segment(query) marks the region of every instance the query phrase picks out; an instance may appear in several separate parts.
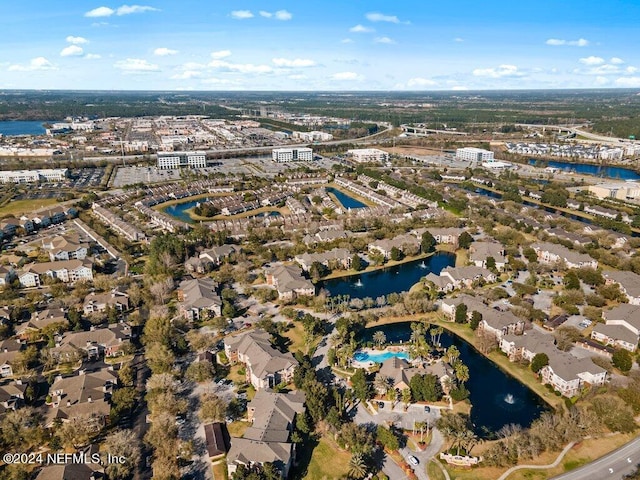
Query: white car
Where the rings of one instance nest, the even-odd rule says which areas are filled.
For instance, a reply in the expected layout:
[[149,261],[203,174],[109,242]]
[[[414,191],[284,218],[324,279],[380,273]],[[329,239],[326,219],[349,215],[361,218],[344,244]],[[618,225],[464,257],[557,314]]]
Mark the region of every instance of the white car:
[[419,463],[418,459],[414,456],[413,455],[409,455],[408,458],[409,463],[410,463],[415,466],[417,466]]

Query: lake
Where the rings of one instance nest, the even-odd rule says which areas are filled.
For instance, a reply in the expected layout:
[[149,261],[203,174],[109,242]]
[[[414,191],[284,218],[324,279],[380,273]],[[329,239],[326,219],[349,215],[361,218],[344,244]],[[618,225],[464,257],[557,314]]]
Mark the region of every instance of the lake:
[[51,121],[0,121],[0,134],[7,136],[28,135],[43,135],[47,132],[43,125],[45,123],[54,123]]
[[[163,208],[161,211],[175,218],[187,223],[196,223],[188,214],[187,210],[194,208],[199,203],[207,202],[207,199],[201,199],[197,200],[192,200],[170,205]],[[255,218],[274,217],[282,215],[277,211],[267,211],[269,212],[263,212],[255,215],[251,215],[247,218],[257,217]]]
[[[556,161],[546,161],[545,159],[544,164],[549,167],[555,168],[566,171],[571,171],[576,173],[621,180],[640,180],[640,174],[633,170],[625,168],[612,166],[603,166],[591,164],[576,163],[572,163]],[[529,165],[536,165],[537,160],[533,159],[529,159]]]
[[379,296],[386,295],[395,292],[407,291],[424,276],[432,272],[437,275],[443,268],[455,265],[455,255],[441,252],[422,260],[417,260],[394,266],[357,275],[333,279],[319,282],[318,287],[326,289],[332,296],[341,295],[348,295],[352,298],[361,298],[370,297],[374,299]]
[[[488,359],[479,353],[465,341],[445,330],[440,339],[442,346],[446,348],[453,344],[460,350],[460,359],[469,369],[469,381],[465,384],[470,392],[469,399],[472,405],[470,417],[476,432],[479,436],[486,438],[490,432],[495,432],[507,424],[513,423],[528,427],[549,407],[526,386],[503,371]],[[365,341],[370,341],[374,332],[380,330],[384,332],[388,342],[396,343],[409,341],[411,335],[410,322],[403,322],[367,329],[359,336]]]
[[331,187],[327,187],[326,191],[333,194],[342,205],[345,209],[354,208],[352,209],[361,208],[365,208],[366,206],[365,204],[359,201],[353,197],[341,191]]

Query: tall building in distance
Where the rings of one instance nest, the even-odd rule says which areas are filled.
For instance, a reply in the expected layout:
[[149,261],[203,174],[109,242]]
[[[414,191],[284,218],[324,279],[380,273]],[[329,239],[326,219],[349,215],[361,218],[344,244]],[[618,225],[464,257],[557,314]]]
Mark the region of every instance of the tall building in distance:
[[456,151],[456,160],[465,161],[475,162],[479,163],[486,162],[494,162],[494,152],[491,151],[473,147],[466,147],[464,148],[458,148]]
[[383,163],[389,161],[389,153],[380,149],[370,148],[364,149],[355,149],[349,150],[345,153],[351,160],[357,163]]
[[69,173],[67,168],[60,169],[42,169],[30,170],[0,171],[0,183],[22,183],[45,182],[54,182],[63,181],[68,177]]
[[286,162],[307,161],[313,161],[313,150],[310,148],[302,147],[300,148],[278,148],[272,150],[272,158],[274,162],[282,163]]
[[203,168],[207,166],[206,161],[206,153],[203,151],[183,151],[181,152],[158,152],[157,157],[157,167],[160,169],[177,169],[182,167],[195,168]]

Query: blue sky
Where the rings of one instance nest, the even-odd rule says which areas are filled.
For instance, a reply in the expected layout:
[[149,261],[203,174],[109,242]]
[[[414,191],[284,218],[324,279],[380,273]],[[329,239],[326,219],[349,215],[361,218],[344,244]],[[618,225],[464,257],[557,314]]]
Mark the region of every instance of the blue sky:
[[479,0],[421,1],[305,1],[179,0],[141,0],[142,4],[85,0],[24,0],[0,3],[0,30],[3,36],[0,51],[0,88],[55,89],[207,90],[439,90],[549,88],[640,88],[640,27],[640,0],[578,0],[528,2]]

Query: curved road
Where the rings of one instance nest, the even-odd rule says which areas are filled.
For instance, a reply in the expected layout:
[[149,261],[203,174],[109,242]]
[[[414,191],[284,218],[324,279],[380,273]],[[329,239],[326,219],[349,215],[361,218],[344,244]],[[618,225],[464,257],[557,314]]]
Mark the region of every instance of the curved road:
[[612,480],[621,480],[625,475],[634,471],[636,467],[640,462],[640,436],[609,454],[582,467],[561,475],[555,477],[551,480],[581,480],[585,479]]

